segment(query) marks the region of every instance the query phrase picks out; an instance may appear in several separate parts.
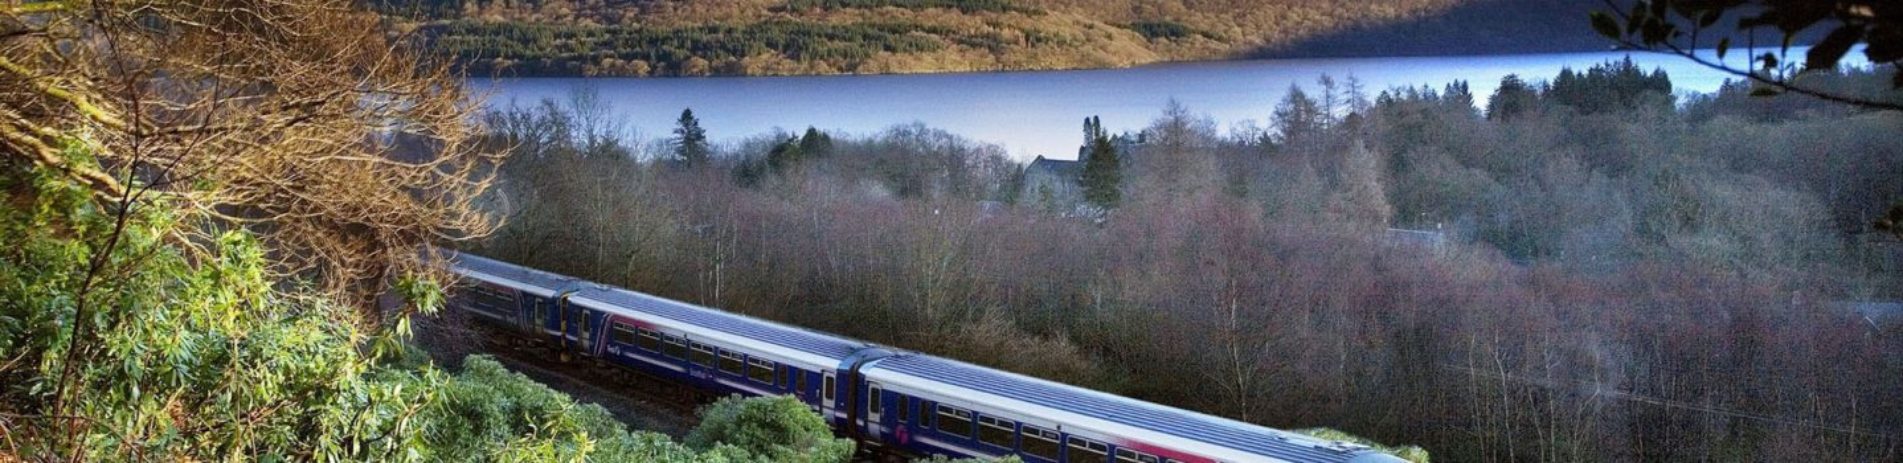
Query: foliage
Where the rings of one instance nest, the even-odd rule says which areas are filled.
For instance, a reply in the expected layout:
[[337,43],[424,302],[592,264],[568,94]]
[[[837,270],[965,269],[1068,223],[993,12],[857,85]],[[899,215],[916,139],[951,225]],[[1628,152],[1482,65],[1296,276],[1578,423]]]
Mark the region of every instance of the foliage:
[[[1894,65],[1903,60],[1903,6],[1883,0],[1709,1],[1674,0],[1633,0],[1629,10],[1602,11],[1591,14],[1591,26],[1602,36],[1630,45],[1677,54],[1766,85],[1759,94],[1768,95],[1784,90],[1866,107],[1903,110],[1903,105],[1817,90],[1796,80],[1798,72],[1835,72],[1844,56],[1861,43],[1870,63]],[[1750,33],[1759,28],[1773,29],[1786,46],[1749,57],[1755,68],[1736,69],[1698,57],[1691,51],[1700,48],[1703,33],[1714,29],[1719,36],[1715,44],[1707,42],[1702,46],[1714,46],[1720,62],[1734,46],[1733,36],[1738,32]],[[1799,64],[1788,58],[1789,45],[1806,34],[1822,34]],[[1893,87],[1903,89],[1903,77],[1892,81]]]
[[1536,108],[1539,90],[1533,87],[1516,75],[1511,74],[1504,77],[1494,93],[1488,100],[1488,105],[1485,112],[1489,120],[1506,120]]
[[[642,461],[665,462],[767,462],[790,461],[786,456],[805,452],[809,462],[844,462],[852,449],[848,441],[831,441],[829,431],[821,425],[819,439],[833,446],[816,449],[738,440],[750,436],[722,435],[735,441],[703,442],[693,448],[669,440],[665,435],[629,431],[598,405],[579,404],[563,394],[508,370],[490,358],[478,356],[463,359],[462,370],[440,386],[440,398],[419,416],[419,429],[426,437],[431,461]],[[790,422],[818,422],[817,416],[803,407],[774,415],[751,415],[735,417],[719,426],[753,429],[768,428]],[[733,399],[735,407],[775,407],[781,399]],[[704,420],[696,435],[710,425]]]
[[[786,461],[785,455],[804,452],[817,461],[844,461],[851,444],[833,440],[818,417],[797,403],[784,400],[730,401],[748,412],[721,421],[718,437],[758,437],[758,429],[804,432],[780,442],[806,442],[817,449],[742,442],[767,454],[702,441],[700,453],[655,434],[629,432],[598,406],[579,404],[484,357],[465,358],[461,372],[451,375],[417,359],[367,354],[369,338],[349,323],[350,309],[309,294],[283,291],[267,270],[262,248],[243,231],[226,232],[196,259],[165,238],[177,223],[177,209],[158,201],[139,204],[124,219],[94,202],[89,189],[43,168],[1,160],[0,185],[9,207],[0,208],[0,239],[15,244],[0,253],[0,379],[0,425],[9,431],[4,454],[99,460],[604,461]],[[440,291],[422,282],[404,283],[404,292],[421,304],[441,297]],[[86,279],[97,255],[111,262],[109,277]],[[56,403],[62,396],[84,398],[55,417]],[[81,304],[95,308],[85,318],[75,319]],[[110,250],[99,247],[114,235],[122,236]]]
[[707,164],[710,153],[706,132],[700,125],[698,120],[690,109],[684,109],[674,130],[675,138],[671,141],[675,148],[676,158],[685,165],[691,167],[699,167]]
[[1136,32],[1149,40],[1171,40],[1187,38],[1196,33],[1193,29],[1181,23],[1164,20],[1154,20],[1150,21],[1141,21],[1130,23],[1126,27]]
[[[1604,41],[1583,27],[1542,27],[1580,19],[1584,12],[1575,1],[1547,0],[1500,3],[1477,0],[1410,0],[1373,3],[1347,0],[1283,2],[1267,9],[1257,0],[730,0],[702,2],[531,0],[376,0],[370,4],[473,73],[548,76],[597,75],[631,76],[784,75],[1020,70],[1122,67],[1162,61],[1266,56],[1421,53],[1454,48],[1466,52],[1498,52],[1474,46],[1478,39],[1503,50],[1582,51],[1601,49]],[[1397,36],[1389,29],[1425,25]]]
[[[7,191],[9,206],[0,210],[0,234],[10,245],[0,264],[0,339],[5,339],[3,407],[12,455],[73,455],[88,459],[222,459],[236,456],[329,459],[399,458],[422,444],[414,438],[373,439],[406,426],[428,391],[369,381],[363,374],[372,364],[354,348],[360,333],[336,320],[349,318],[341,307],[320,301],[284,297],[272,290],[259,245],[241,232],[228,232],[206,246],[209,259],[193,262],[165,239],[176,218],[172,207],[142,203],[123,220],[92,201],[89,190],[47,170],[1,160],[0,191]],[[89,278],[98,260],[112,263],[113,275]],[[63,397],[85,398],[64,410],[57,403]],[[114,233],[122,237],[112,247],[103,246]]]
[[1417,446],[1390,447],[1350,434],[1338,430],[1326,428],[1313,428],[1294,431],[1307,435],[1327,440],[1348,442],[1369,446],[1377,450],[1399,457],[1412,463],[1429,463],[1431,459],[1427,451]]
[[[631,434],[596,407],[585,407],[480,358],[456,376],[433,367],[406,344],[411,317],[431,314],[443,304],[444,274],[427,247],[485,234],[492,222],[474,203],[486,199],[495,152],[475,149],[459,81],[385,41],[377,17],[325,0],[259,0],[206,5],[187,1],[149,4],[40,2],[0,14],[0,102],[0,243],[0,355],[0,459],[36,461],[580,461],[595,457],[621,461],[765,461],[729,445],[697,453],[658,435]],[[589,135],[576,144],[590,150],[610,150],[598,113],[572,120]],[[380,295],[401,296],[386,314]]]
[[850,440],[834,438],[829,425],[802,402],[790,396],[748,399],[732,396],[703,407],[700,411],[700,424],[684,439],[687,445],[704,451],[723,445],[731,445],[768,461],[785,462],[845,462],[851,457],[855,445]]
[[786,8],[793,11],[805,11],[817,9],[873,9],[890,7],[917,10],[939,8],[951,8],[967,14],[979,12],[1012,13],[1040,13],[1037,9],[1020,6],[1009,0],[787,0]]
[[[417,247],[480,237],[495,227],[488,214],[469,202],[486,191],[497,153],[471,149],[473,106],[467,104],[460,77],[387,39],[378,16],[354,9],[348,0],[242,0],[207,9],[201,2],[125,3],[37,2],[28,10],[0,6],[0,87],[15,90],[0,94],[0,156],[29,161],[88,184],[103,202],[128,205],[163,196],[189,226],[166,228],[170,240],[207,243],[238,227],[257,233],[273,274],[298,274],[336,299],[363,311],[354,318],[371,326],[385,321],[372,301],[392,279],[407,276],[441,278]],[[87,167],[60,159],[67,137],[79,138],[97,166]],[[243,21],[231,21],[228,11],[255,11]]]
[[1670,79],[1660,68],[1646,74],[1628,56],[1625,60],[1594,65],[1584,72],[1576,72],[1569,68],[1564,68],[1542,95],[1554,103],[1567,106],[1586,114],[1627,111],[1649,105],[1661,110],[1670,110],[1674,102]]
[[1087,150],[1084,156],[1084,168],[1079,180],[1084,192],[1085,199],[1099,208],[1108,209],[1116,207],[1120,201],[1122,184],[1120,169],[1123,164],[1107,133],[1102,127],[1100,118],[1093,117],[1085,121],[1085,146]]
[[[503,73],[526,76],[599,74],[603,75],[668,76],[742,75],[789,72],[748,68],[783,61],[794,70],[817,66],[848,72],[858,69],[880,55],[926,53],[943,49],[947,43],[932,36],[949,36],[954,40],[976,40],[942,27],[903,21],[824,24],[784,21],[773,21],[736,25],[712,24],[670,28],[626,25],[579,27],[520,22],[456,21],[424,25],[421,29],[431,49],[459,60],[469,72],[482,74]],[[756,57],[774,57],[763,62]]]
[[[1379,441],[1416,443],[1444,461],[1653,460],[1885,461],[1895,459],[1902,413],[1889,386],[1903,374],[1897,324],[1853,313],[1844,301],[1903,298],[1894,245],[1866,233],[1903,189],[1886,175],[1903,163],[1899,117],[1791,96],[1752,99],[1743,85],[1669,105],[1646,87],[1661,81],[1647,72],[1638,79],[1609,78],[1580,88],[1614,102],[1619,94],[1647,95],[1587,112],[1551,94],[1553,76],[1526,80],[1522,111],[1488,119],[1465,83],[1391,90],[1357,99],[1352,86],[1311,85],[1303,99],[1261,112],[1290,115],[1287,134],[1213,134],[1186,108],[1166,108],[1146,131],[1111,138],[1127,168],[1117,212],[1100,220],[1078,219],[1074,209],[988,203],[1020,167],[981,145],[916,125],[834,140],[834,153],[750,185],[655,167],[637,157],[581,153],[511,172],[503,188],[521,192],[517,218],[481,251],[530,265],[785,322],[1272,426],[1325,425]],[[762,160],[795,136],[781,132],[723,148],[712,166],[730,171]],[[1886,89],[1893,70],[1815,76],[1838,89]],[[606,177],[627,171],[611,194],[564,188],[562,182]],[[1379,196],[1394,210],[1383,227],[1355,212]],[[584,210],[602,210],[617,219],[571,225]],[[1151,188],[1169,174],[1181,185],[1225,185],[1221,188]],[[578,241],[556,249],[538,245],[557,236]],[[524,143],[522,153],[547,153],[538,143]]]

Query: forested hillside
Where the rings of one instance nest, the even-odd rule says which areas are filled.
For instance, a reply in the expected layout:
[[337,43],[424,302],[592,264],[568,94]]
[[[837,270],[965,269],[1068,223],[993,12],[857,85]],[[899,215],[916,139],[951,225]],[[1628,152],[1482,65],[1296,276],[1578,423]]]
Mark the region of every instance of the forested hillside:
[[1162,61],[1277,56],[1358,56],[1402,54],[1592,50],[1606,45],[1585,26],[1586,14],[1596,3],[1558,0],[1416,0],[1384,2],[1345,0],[1210,1],[1066,0],[544,0],[376,0],[372,3],[420,40],[461,63],[475,74],[665,76],[885,73],[1121,67]]
[[[488,255],[659,294],[1282,428],[1329,426],[1381,441],[1418,444],[1445,461],[1892,461],[1903,458],[1903,404],[1893,387],[1903,380],[1903,321],[1861,311],[1859,302],[1903,299],[1903,248],[1871,224],[1903,195],[1903,117],[1794,96],[1754,99],[1744,84],[1687,100],[1673,97],[1671,76],[1617,62],[1553,75],[1511,77],[1483,109],[1465,83],[1364,94],[1329,80],[1262,109],[1272,128],[1228,134],[1193,108],[1167,106],[1140,134],[1058,133],[1110,162],[1072,180],[1101,191],[1068,198],[1025,189],[1021,168],[996,147],[915,123],[864,136],[777,132],[720,148],[696,136],[663,148],[621,138],[598,105],[577,111],[556,102],[491,114],[492,145],[515,150],[492,203],[508,205],[508,226],[476,246]],[[1833,92],[1877,99],[1894,98],[1889,69],[1807,80]]]

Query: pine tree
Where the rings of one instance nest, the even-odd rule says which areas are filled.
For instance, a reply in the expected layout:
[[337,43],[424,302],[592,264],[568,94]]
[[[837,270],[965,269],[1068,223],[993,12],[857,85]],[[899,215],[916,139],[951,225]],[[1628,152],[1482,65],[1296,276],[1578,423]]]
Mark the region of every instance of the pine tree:
[[684,110],[674,131],[675,136],[674,143],[678,159],[687,166],[698,166],[705,165],[709,159],[711,150],[708,145],[706,133],[693,113],[690,108]]
[[804,155],[816,157],[824,157],[830,154],[833,148],[833,140],[829,135],[810,126],[799,140],[799,149]]
[[1120,201],[1121,164],[1114,146],[1106,132],[1102,128],[1100,117],[1086,119],[1085,127],[1087,142],[1084,159],[1084,167],[1080,182],[1086,200],[1101,208],[1108,209],[1116,207]]
[[1487,107],[1487,118],[1491,120],[1504,120],[1531,110],[1537,105],[1539,96],[1536,89],[1521,79],[1518,75],[1511,74],[1504,77],[1501,83],[1489,101]]
[[770,150],[767,156],[767,166],[773,173],[782,173],[800,163],[805,156],[802,139],[798,137],[790,137],[776,145]]

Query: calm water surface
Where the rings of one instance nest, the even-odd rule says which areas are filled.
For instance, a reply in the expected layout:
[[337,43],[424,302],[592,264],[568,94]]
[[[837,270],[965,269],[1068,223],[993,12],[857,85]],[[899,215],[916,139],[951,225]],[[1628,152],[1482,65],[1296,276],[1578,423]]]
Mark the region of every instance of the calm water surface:
[[[1729,76],[1677,57],[1646,53],[1606,52],[1592,53],[1485,56],[1318,59],[1176,63],[1115,70],[856,76],[635,79],[629,78],[543,78],[474,81],[476,89],[491,91],[491,107],[533,103],[544,98],[565,99],[576,86],[592,85],[628,127],[645,139],[666,138],[682,108],[692,108],[715,140],[727,142],[780,129],[795,131],[809,126],[863,135],[897,124],[917,122],[1001,146],[1016,157],[1075,158],[1082,118],[1098,114],[1113,132],[1139,129],[1157,116],[1170,98],[1182,102],[1193,112],[1213,117],[1225,131],[1247,121],[1266,126],[1272,108],[1293,84],[1315,92],[1317,78],[1327,73],[1339,81],[1350,75],[1361,80],[1371,96],[1390,87],[1430,85],[1437,89],[1454,80],[1466,80],[1481,105],[1506,74],[1517,74],[1529,80],[1548,80],[1564,67],[1582,69],[1601,62],[1629,57],[1646,69],[1664,68],[1678,92],[1712,92]],[[1731,66],[1743,66],[1747,55],[1736,50],[1729,58]],[[1792,58],[1804,56],[1801,49],[1792,50]]]

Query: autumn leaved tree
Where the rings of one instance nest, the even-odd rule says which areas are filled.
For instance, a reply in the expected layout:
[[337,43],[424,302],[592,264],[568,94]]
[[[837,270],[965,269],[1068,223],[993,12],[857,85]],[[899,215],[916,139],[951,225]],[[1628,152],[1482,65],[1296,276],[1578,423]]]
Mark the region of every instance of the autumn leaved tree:
[[[403,47],[393,47],[376,15],[358,11],[345,0],[245,0],[211,3],[132,0],[108,2],[48,1],[0,5],[0,154],[52,168],[91,187],[102,206],[130,210],[158,198],[180,205],[188,223],[173,231],[181,243],[200,243],[215,230],[241,226],[261,234],[280,273],[306,278],[325,291],[367,307],[388,277],[428,270],[418,246],[479,236],[492,229],[489,219],[468,202],[488,186],[486,171],[496,158],[471,148],[470,109],[458,78]],[[77,147],[97,162],[72,158],[70,147]],[[379,323],[379,314],[365,309],[365,322]]]

